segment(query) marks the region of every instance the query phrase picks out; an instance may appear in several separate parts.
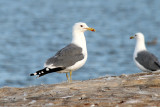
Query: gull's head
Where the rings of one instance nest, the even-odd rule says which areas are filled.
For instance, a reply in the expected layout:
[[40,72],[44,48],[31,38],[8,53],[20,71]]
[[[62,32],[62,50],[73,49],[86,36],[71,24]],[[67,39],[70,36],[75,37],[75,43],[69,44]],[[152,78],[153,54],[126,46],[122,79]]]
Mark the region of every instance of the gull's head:
[[144,40],[144,35],[141,33],[136,33],[135,35],[130,37],[130,39],[134,39],[134,38],[138,40]]
[[95,29],[93,28],[88,27],[86,23],[80,22],[76,23],[75,24],[73,27],[73,31],[82,32],[84,32],[88,30],[90,31],[94,31],[95,33]]

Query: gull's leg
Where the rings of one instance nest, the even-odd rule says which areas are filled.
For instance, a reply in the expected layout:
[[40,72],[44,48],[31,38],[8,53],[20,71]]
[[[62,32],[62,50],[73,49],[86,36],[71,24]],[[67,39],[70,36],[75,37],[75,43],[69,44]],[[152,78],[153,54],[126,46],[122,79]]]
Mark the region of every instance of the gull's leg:
[[72,82],[72,71],[70,71],[70,82]]
[[68,73],[66,73],[66,76],[69,83]]

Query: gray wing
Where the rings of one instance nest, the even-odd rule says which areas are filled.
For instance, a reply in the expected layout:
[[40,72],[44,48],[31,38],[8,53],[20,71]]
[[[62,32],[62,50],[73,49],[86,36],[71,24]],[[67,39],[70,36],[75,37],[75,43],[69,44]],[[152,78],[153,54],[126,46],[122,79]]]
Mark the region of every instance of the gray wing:
[[142,51],[138,53],[136,59],[135,57],[136,61],[137,61],[144,67],[152,71],[155,71],[160,69],[160,61],[159,63],[158,58],[151,53],[147,51]]
[[67,46],[56,53],[55,56],[52,57],[47,60],[45,64],[46,67],[50,65],[53,65],[59,67],[68,67],[73,65],[78,61],[82,60],[84,57],[84,55],[82,53],[82,48],[77,46],[74,44],[71,44],[67,45]]

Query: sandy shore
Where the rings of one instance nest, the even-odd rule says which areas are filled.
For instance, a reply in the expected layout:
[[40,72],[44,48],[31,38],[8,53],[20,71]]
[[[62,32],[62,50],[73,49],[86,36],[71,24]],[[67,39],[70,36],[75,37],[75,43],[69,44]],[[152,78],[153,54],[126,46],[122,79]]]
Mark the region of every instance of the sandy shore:
[[71,107],[84,107],[84,106],[88,107],[111,106],[111,107],[115,106],[120,107],[131,107],[152,106],[157,107],[155,106],[160,106],[160,72],[155,72],[157,73],[141,73],[129,75],[113,76],[103,77],[91,80],[81,81],[73,81],[73,83],[64,83],[49,85],[34,86],[32,87],[22,88],[6,87],[0,88],[0,106],[43,106],[49,107],[47,106],[64,107],[66,106]]

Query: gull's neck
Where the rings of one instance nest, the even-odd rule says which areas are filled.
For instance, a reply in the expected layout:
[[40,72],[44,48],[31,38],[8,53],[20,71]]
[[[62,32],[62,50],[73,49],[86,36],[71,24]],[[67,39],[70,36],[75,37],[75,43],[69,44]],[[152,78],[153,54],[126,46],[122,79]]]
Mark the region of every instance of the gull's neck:
[[73,34],[72,43],[80,47],[85,48],[86,48],[86,40],[83,32],[77,31],[73,31],[72,36]]
[[144,38],[139,38],[141,39],[137,39],[134,53],[134,57],[136,57],[138,52],[147,50],[145,45],[145,41]]
[[86,55],[87,55],[87,53],[86,40],[84,34],[84,32],[77,31],[73,31],[72,36],[73,34],[72,42],[70,42],[82,48],[83,53]]

